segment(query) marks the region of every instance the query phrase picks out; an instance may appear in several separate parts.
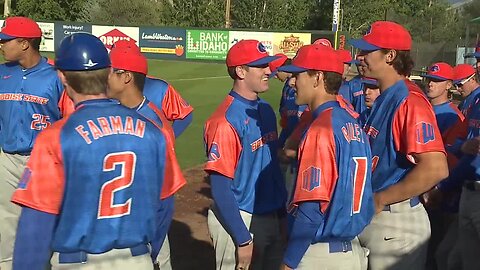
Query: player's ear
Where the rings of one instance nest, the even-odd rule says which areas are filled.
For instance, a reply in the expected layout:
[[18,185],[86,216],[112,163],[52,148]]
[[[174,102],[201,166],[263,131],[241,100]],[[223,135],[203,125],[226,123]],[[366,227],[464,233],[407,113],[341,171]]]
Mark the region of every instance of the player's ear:
[[397,51],[395,50],[387,50],[389,51],[385,54],[385,58],[386,62],[390,64],[391,63],[394,61],[397,55]]
[[324,73],[321,71],[317,71],[313,74],[314,82],[314,87],[316,88],[318,87],[323,83],[324,79]]
[[446,89],[447,91],[453,87],[453,84],[451,80],[448,80],[446,84]]
[[240,79],[244,79],[246,74],[246,70],[244,66],[236,66],[235,69],[236,74]]
[[133,76],[132,72],[126,71],[125,74],[124,79],[124,83],[127,84],[131,82],[133,82]]

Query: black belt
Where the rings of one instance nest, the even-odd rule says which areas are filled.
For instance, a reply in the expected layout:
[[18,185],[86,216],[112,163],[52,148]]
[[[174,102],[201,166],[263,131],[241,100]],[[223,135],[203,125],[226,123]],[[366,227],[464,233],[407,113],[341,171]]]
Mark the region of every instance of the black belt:
[[3,150],[4,153],[12,155],[30,156],[31,155],[31,151],[23,152],[15,151],[11,151],[13,152]]
[[[77,252],[67,253],[59,253],[59,262],[60,264],[81,263],[86,263],[88,258],[88,253],[81,251]],[[143,255],[151,252],[147,244],[141,244],[130,248],[131,254],[133,257]]]

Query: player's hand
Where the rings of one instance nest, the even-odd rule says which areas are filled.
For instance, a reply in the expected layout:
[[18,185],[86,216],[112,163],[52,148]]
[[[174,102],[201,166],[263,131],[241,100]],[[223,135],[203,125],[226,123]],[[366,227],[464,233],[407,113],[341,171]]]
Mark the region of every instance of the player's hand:
[[237,253],[237,263],[236,270],[248,270],[252,259],[253,249],[253,242],[248,245],[241,247],[237,247],[236,251]]
[[280,270],[294,270],[288,266],[284,264],[282,264],[282,267],[281,265]]
[[464,142],[464,143],[461,148],[461,151],[466,154],[475,155],[479,154],[480,148],[480,141],[478,137],[472,139],[470,139]]
[[285,149],[279,149],[277,152],[278,157],[280,162],[286,164],[290,163],[291,162],[291,158],[287,156],[284,150]]

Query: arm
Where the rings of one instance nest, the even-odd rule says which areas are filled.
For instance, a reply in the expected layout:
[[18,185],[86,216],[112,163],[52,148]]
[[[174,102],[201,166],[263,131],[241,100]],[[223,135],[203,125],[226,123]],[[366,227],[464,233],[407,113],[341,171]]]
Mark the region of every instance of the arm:
[[227,231],[231,236],[236,246],[247,243],[252,240],[251,236],[241,217],[238,204],[230,187],[232,179],[217,173],[211,173],[210,176],[212,196],[218,211],[219,218]]
[[19,220],[18,224],[13,257],[13,269],[22,270],[45,270],[51,255],[50,247],[56,222],[56,215],[43,212],[27,207],[22,207],[22,211]]
[[174,197],[173,195],[169,197],[160,201],[159,207],[157,211],[157,229],[155,237],[151,244],[152,246],[151,258],[154,263],[157,262],[157,257],[160,251],[165,239],[169,229],[171,222],[173,218],[174,206]]
[[297,267],[309,246],[313,241],[318,230],[323,222],[324,217],[320,210],[319,202],[313,201],[308,201],[299,204],[294,218],[293,225],[284,257],[284,264],[293,269]]
[[448,176],[448,169],[445,154],[441,152],[425,152],[427,153],[415,154],[414,158],[417,162],[413,169],[400,181],[384,190],[376,193],[375,198],[376,211],[377,213],[383,210],[384,206],[402,201],[419,195],[429,190],[439,182]]
[[239,210],[238,204],[230,187],[232,179],[217,173],[210,174],[212,195],[217,211],[218,217],[225,229],[231,236],[236,246],[237,266],[247,270],[252,259],[253,249],[252,239],[250,233],[242,219]]
[[193,112],[190,112],[187,116],[182,119],[175,119],[172,125],[173,131],[174,129],[175,138],[178,138],[192,122],[193,118]]

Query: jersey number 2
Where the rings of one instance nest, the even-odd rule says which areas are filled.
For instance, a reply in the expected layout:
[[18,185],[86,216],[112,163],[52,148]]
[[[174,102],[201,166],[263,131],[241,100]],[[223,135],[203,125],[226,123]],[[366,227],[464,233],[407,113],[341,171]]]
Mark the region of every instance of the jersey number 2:
[[359,213],[361,208],[363,195],[367,174],[367,157],[354,157],[353,159],[355,163],[355,172],[353,182],[353,214]]
[[116,166],[121,166],[121,172],[120,176],[114,178],[104,183],[101,189],[99,201],[98,215],[98,219],[111,218],[119,217],[130,214],[132,198],[128,198],[125,203],[115,204],[114,201],[115,192],[128,188],[133,183],[136,161],[136,154],[132,152],[119,152],[117,153],[111,153],[105,156],[103,164],[103,171],[107,172],[115,170]]

